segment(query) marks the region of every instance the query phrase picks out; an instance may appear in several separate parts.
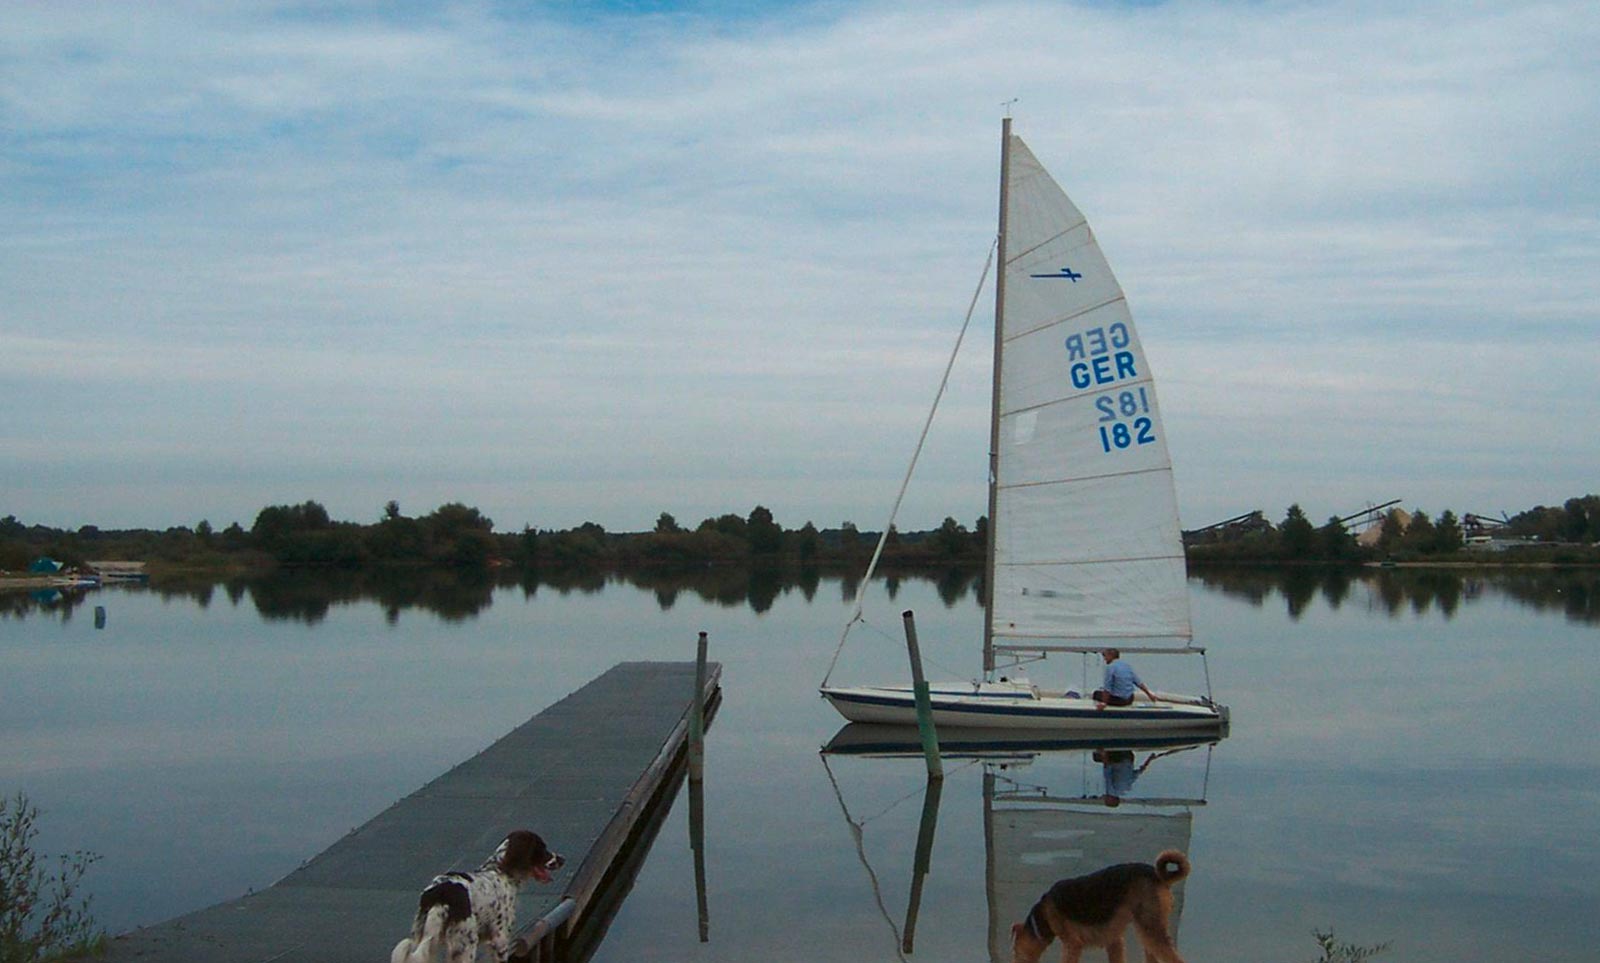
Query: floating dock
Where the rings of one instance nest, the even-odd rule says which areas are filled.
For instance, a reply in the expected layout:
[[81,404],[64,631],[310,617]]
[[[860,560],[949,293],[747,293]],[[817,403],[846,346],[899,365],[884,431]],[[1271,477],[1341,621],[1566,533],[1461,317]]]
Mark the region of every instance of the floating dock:
[[520,892],[516,931],[536,957],[548,954],[550,938],[572,920],[581,924],[590,901],[601,902],[617,874],[660,824],[660,803],[671,799],[685,772],[697,677],[708,715],[719,697],[720,664],[710,663],[699,673],[695,662],[632,662],[619,664],[474,756],[383,812],[274,885],[262,891],[113,939],[104,960],[152,963],[367,963],[387,959],[394,945],[409,932],[420,891],[434,875],[449,869],[476,869],[511,829],[528,828],[540,833],[568,861],[549,886],[531,882]]

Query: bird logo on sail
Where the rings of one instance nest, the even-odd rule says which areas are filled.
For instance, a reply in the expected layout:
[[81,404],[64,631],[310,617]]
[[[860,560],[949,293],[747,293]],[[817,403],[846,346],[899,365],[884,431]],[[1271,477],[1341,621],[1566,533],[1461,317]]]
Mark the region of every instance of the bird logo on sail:
[[1050,279],[1064,279],[1075,283],[1084,276],[1080,273],[1075,272],[1069,267],[1063,266],[1058,272],[1037,274],[1029,275],[1033,278]]

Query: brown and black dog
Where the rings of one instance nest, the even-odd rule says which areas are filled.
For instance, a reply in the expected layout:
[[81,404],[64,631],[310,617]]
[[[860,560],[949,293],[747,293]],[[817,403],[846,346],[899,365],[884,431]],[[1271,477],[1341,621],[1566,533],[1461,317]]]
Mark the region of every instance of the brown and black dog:
[[1061,880],[1052,885],[1032,908],[1024,922],[1012,925],[1014,963],[1036,963],[1053,938],[1062,940],[1062,963],[1078,963],[1085,947],[1105,947],[1110,963],[1124,963],[1124,933],[1131,922],[1145,951],[1146,960],[1161,963],[1183,963],[1167,925],[1172,907],[1171,885],[1187,877],[1191,866],[1184,853],[1167,849],[1157,856],[1154,865],[1139,863],[1113,865],[1087,875]]

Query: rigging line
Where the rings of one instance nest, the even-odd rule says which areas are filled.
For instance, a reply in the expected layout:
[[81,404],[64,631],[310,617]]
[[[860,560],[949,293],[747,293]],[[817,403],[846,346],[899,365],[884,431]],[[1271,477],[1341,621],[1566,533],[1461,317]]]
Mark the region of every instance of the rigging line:
[[896,955],[902,963],[909,963],[901,949],[901,936],[900,931],[889,914],[884,904],[880,886],[877,876],[866,857],[861,826],[851,819],[849,811],[829,764],[825,753],[819,753],[827,774],[851,833],[859,860],[868,873],[872,891],[879,910],[894,936],[894,944]]
[[990,248],[979,281],[974,291],[955,345],[948,361],[903,481],[866,571],[857,589],[852,617],[848,620],[821,684],[827,686],[854,623],[861,620],[866,590],[880,558],[915,468],[939,404],[942,399],[958,354],[992,265],[999,240],[997,235]]
[[946,664],[923,653],[923,660],[925,664],[943,672],[953,679],[961,679],[965,677],[962,671]]
[[859,616],[857,620],[865,629],[881,637],[884,641],[892,643],[899,642],[903,645],[903,636],[899,638],[862,616]]
[[[863,831],[867,824],[889,814],[911,799],[925,793],[926,785],[913,789],[902,796],[892,801],[878,811],[855,822]],[[953,768],[947,772],[947,776],[957,774],[982,761],[978,759],[973,759]]]

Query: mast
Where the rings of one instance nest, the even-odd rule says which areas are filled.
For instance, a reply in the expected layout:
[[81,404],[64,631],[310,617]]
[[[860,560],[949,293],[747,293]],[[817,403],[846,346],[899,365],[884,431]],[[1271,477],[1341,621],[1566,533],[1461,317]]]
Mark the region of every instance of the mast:
[[1011,118],[1008,114],[1002,121],[1001,175],[1000,180],[995,300],[994,335],[988,480],[985,570],[985,590],[988,596],[984,625],[983,646],[983,670],[986,678],[994,669],[995,562],[997,526],[997,483],[1001,396],[1001,364],[1007,259],[1006,243],[1011,129]]

